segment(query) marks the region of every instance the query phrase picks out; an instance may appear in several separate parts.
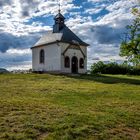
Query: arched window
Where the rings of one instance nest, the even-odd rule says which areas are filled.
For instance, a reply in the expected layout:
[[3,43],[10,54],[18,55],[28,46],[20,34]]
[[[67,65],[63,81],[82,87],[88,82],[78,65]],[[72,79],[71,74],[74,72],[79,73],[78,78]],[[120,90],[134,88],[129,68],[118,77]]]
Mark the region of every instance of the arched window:
[[40,53],[40,63],[44,63],[45,61],[45,54],[44,50],[41,50]]
[[70,66],[70,60],[68,56],[65,57],[65,62],[64,63],[66,68],[69,68]]
[[83,68],[84,68],[84,60],[85,59],[81,58],[80,59],[79,65],[81,65],[78,67]]

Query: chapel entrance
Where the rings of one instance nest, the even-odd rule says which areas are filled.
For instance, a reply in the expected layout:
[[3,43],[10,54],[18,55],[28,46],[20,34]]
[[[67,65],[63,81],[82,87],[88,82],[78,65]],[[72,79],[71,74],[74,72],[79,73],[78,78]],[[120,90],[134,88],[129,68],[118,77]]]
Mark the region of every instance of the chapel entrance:
[[75,56],[73,57],[72,58],[72,63],[71,61],[72,67],[71,66],[72,71],[71,69],[72,73],[78,73],[78,60],[76,56]]

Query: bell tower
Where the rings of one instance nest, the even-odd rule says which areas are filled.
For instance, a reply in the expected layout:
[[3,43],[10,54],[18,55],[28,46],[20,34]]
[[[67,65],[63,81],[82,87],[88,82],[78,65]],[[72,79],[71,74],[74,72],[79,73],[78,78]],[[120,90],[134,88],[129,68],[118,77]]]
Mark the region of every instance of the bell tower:
[[53,33],[57,33],[61,31],[59,30],[62,30],[65,26],[65,17],[61,14],[60,5],[59,3],[59,8],[58,13],[54,18],[55,24],[53,26]]

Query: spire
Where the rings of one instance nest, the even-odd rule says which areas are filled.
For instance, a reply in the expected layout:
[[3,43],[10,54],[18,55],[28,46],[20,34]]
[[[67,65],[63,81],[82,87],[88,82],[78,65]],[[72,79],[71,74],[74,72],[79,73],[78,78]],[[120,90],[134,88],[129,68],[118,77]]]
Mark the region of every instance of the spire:
[[65,20],[65,18],[61,13],[61,7],[60,0],[58,0],[58,4],[59,8],[58,9],[58,13],[54,18],[54,20],[58,19],[63,20]]
[[59,8],[58,13],[61,13],[61,5],[59,0]]
[[62,28],[63,30],[63,28],[65,25],[65,18],[61,13],[61,9],[60,0],[59,2],[59,7],[58,14],[54,17],[55,23],[53,27],[53,32],[59,32]]

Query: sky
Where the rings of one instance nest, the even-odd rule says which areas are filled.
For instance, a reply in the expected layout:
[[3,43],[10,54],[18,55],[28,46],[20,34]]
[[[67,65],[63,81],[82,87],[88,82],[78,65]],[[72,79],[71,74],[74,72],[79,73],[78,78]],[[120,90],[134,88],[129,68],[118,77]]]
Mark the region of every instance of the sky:
[[59,7],[58,5],[60,1],[61,7],[61,13],[65,15],[66,20],[65,22],[68,27],[84,41],[90,45],[88,48],[88,68],[93,63],[99,61],[114,61],[121,62],[124,58],[119,57],[119,47],[123,37],[126,31],[126,25],[131,24],[134,18],[134,17],[131,13],[132,7],[139,7],[139,0],[5,0],[0,0],[0,68],[5,68],[9,70],[18,69],[30,69],[32,62],[32,53],[30,48],[37,42],[40,37],[48,31],[52,30],[54,22],[53,18],[58,12]]

